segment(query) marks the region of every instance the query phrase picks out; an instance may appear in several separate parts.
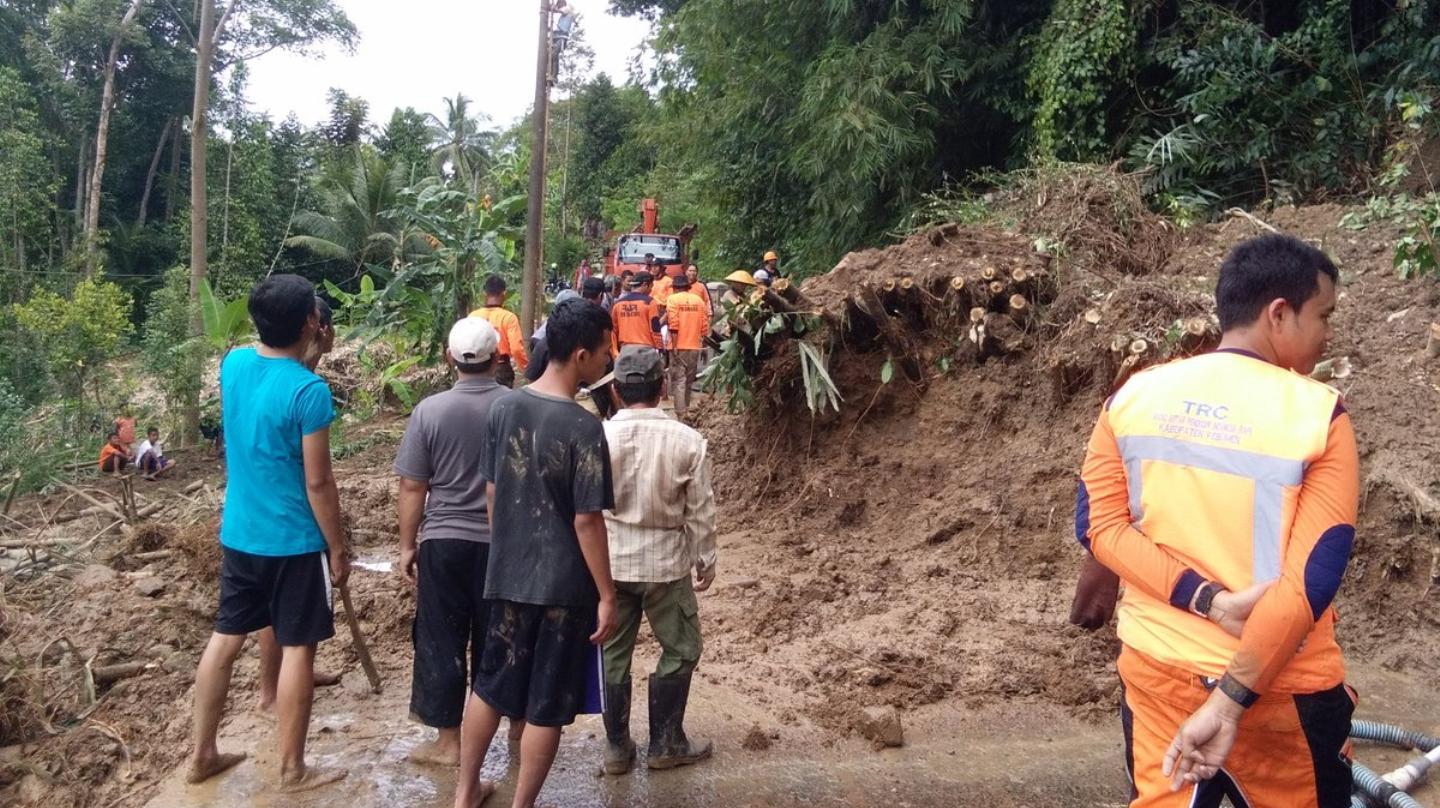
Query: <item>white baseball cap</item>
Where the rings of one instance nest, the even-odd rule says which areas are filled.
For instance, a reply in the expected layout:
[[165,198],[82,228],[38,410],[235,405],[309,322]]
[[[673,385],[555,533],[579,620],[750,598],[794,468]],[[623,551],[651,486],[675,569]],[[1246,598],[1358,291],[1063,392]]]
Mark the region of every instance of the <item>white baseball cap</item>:
[[470,316],[463,318],[456,322],[450,331],[448,341],[448,349],[454,361],[465,364],[477,364],[489,360],[497,350],[499,342],[499,334],[492,324],[484,318]]

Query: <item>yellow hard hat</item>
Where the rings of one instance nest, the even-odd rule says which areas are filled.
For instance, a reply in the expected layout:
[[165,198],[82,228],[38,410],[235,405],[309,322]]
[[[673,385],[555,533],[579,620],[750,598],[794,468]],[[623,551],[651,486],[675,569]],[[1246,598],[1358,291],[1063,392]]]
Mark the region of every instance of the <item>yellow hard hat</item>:
[[751,286],[757,285],[751,273],[745,270],[737,270],[726,276],[725,281],[731,283],[738,283]]
[[764,261],[778,260],[778,254],[772,250],[768,251],[764,254]]

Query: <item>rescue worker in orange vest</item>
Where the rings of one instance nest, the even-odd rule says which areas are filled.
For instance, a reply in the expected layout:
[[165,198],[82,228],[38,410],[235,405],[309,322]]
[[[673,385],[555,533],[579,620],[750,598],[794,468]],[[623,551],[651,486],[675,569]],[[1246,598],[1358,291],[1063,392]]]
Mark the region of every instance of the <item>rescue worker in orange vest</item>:
[[698,267],[692,263],[687,266],[685,271],[685,275],[689,282],[691,292],[701,298],[705,303],[708,309],[712,308],[712,303],[710,291],[704,282],[700,281]]
[[691,283],[687,274],[674,277],[674,290],[665,309],[673,349],[669,372],[669,386],[676,416],[683,419],[688,409],[692,387],[696,379],[704,340],[710,329],[710,310],[708,304],[690,289]]
[[660,332],[660,308],[650,295],[652,279],[648,272],[642,271],[631,277],[629,285],[630,291],[616,300],[611,309],[613,353],[617,356],[624,345],[633,344],[659,349],[661,345]]
[[528,365],[528,357],[518,317],[504,308],[507,295],[507,286],[503,277],[492,273],[484,282],[485,306],[470,312],[470,316],[483,318],[492,324],[500,335],[500,342],[495,361],[495,377],[497,382],[507,387],[514,387],[517,371],[524,372]]
[[1333,601],[1351,554],[1358,503],[1358,458],[1352,425],[1338,391],[1306,377],[1324,353],[1336,300],[1337,269],[1324,253],[1294,238],[1276,233],[1234,247],[1222,266],[1215,296],[1223,337],[1218,351],[1139,372],[1105,403],[1088,445],[1077,501],[1076,536],[1089,553],[1127,583],[1119,608],[1121,708],[1134,808],[1216,808],[1225,797],[1237,808],[1345,808],[1350,805],[1351,775],[1344,754],[1354,704],[1335,637]]

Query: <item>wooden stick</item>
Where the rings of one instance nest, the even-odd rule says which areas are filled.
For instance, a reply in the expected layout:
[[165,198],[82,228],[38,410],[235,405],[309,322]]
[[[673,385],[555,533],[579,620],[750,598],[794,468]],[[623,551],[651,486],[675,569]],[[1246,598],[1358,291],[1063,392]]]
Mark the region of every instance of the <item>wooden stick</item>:
[[363,669],[370,683],[372,692],[377,694],[381,692],[382,686],[381,680],[372,658],[366,641],[361,630],[353,605],[348,584],[342,584],[339,588],[353,642]]
[[10,485],[3,508],[4,509],[0,509],[0,514],[8,515],[17,494],[19,486],[23,476],[23,472],[17,472],[14,477]]
[[140,553],[130,556],[133,560],[140,561],[148,561],[164,559],[174,556],[175,550],[171,549],[163,549],[154,551]]
[[1426,345],[1425,350],[1427,358],[1434,359],[1440,356],[1440,323],[1431,323],[1428,329]]
[[91,669],[96,684],[101,686],[138,675],[156,663],[152,661],[134,661],[104,666],[96,666]]
[[1272,233],[1276,233],[1280,232],[1276,228],[1251,214],[1237,207],[1232,207],[1225,212],[1227,216],[1242,218],[1250,222],[1257,227]]
[[196,480],[187,485],[182,489],[182,493],[187,494],[192,494],[202,489],[205,485],[205,480]]
[[93,505],[101,512],[109,514],[117,518],[125,521],[129,521],[125,515],[111,505],[104,503],[78,488],[62,481],[56,481],[58,485],[70,491]]

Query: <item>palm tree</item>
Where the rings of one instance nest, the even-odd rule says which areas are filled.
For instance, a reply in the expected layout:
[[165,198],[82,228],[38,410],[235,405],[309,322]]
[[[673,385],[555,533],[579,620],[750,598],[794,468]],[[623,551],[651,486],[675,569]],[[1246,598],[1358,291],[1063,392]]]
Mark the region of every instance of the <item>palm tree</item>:
[[472,195],[477,190],[479,178],[491,160],[491,151],[496,135],[495,130],[482,128],[482,124],[489,121],[489,117],[481,113],[473,117],[469,114],[470,99],[459,93],[452,99],[446,97],[446,116],[444,120],[433,114],[427,115],[432,151],[433,165],[438,174],[466,183]]
[[292,227],[299,234],[286,239],[286,246],[303,248],[318,257],[352,263],[357,273],[368,263],[391,264],[425,248],[417,237],[405,231],[393,216],[407,179],[408,167],[398,164],[393,165],[370,146],[356,146],[354,163],[332,165],[319,177],[315,188],[322,211],[301,211],[293,217]]

